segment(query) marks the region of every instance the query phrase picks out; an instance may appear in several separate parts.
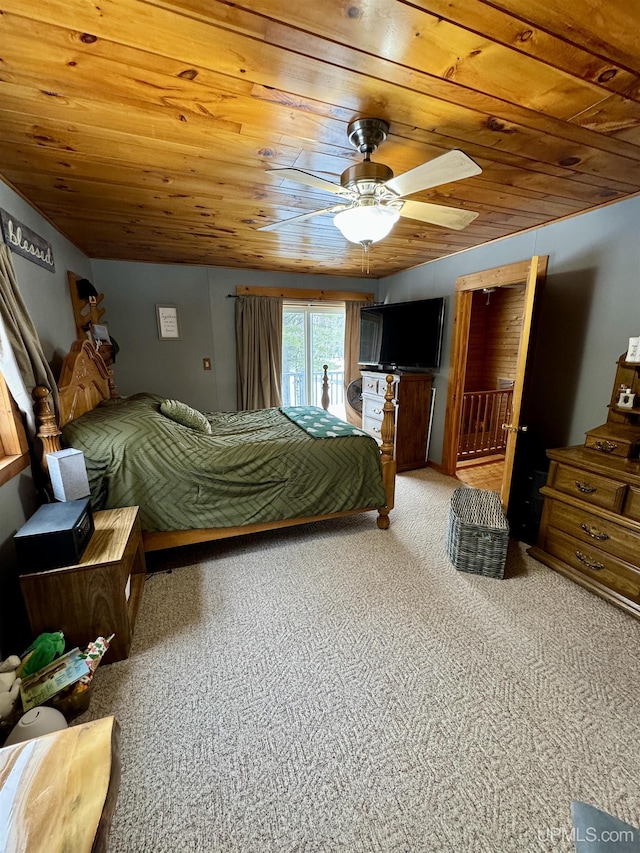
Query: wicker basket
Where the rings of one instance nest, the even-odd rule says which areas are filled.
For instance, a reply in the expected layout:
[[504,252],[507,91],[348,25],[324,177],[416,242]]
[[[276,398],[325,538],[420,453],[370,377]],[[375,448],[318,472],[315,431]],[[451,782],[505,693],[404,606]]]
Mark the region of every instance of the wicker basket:
[[508,522],[503,512],[499,496],[496,492],[465,487],[460,487],[454,491],[450,503],[446,547],[448,555],[456,569],[495,578],[503,578],[509,532]]

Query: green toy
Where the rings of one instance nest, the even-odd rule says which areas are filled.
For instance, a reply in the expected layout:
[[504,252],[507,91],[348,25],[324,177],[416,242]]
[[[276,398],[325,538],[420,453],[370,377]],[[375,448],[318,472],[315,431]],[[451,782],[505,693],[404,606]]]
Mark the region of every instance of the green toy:
[[20,674],[22,678],[26,677],[38,671],[49,664],[63,653],[65,646],[65,639],[61,630],[56,632],[40,634],[26,650],[22,656],[22,662]]

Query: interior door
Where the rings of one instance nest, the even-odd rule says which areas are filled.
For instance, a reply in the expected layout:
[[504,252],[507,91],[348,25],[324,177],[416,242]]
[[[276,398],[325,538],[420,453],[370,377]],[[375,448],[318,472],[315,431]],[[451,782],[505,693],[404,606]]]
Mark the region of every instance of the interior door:
[[450,476],[455,476],[461,427],[462,405],[468,353],[469,335],[473,292],[487,288],[498,288],[520,283],[525,283],[525,307],[518,348],[516,374],[513,391],[511,422],[504,426],[508,434],[501,492],[502,504],[506,512],[509,499],[518,434],[526,429],[526,424],[520,423],[536,291],[546,274],[548,257],[534,256],[529,260],[486,270],[460,277],[456,281],[453,333],[443,449],[443,468]]

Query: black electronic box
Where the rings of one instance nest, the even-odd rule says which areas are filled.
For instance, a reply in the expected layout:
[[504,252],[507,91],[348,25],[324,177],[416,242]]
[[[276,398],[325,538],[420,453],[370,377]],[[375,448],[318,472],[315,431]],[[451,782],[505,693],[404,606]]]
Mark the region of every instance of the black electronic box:
[[93,517],[89,498],[83,498],[78,500],[45,504],[41,506],[16,534],[14,540],[21,572],[25,574],[77,564],[86,548],[94,531]]

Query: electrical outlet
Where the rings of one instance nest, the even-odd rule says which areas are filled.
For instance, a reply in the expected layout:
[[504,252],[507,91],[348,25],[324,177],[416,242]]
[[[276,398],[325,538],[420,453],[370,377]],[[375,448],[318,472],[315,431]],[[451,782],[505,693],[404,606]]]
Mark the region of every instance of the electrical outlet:
[[206,370],[210,370],[212,369],[211,360],[210,358],[203,358],[203,369]]

